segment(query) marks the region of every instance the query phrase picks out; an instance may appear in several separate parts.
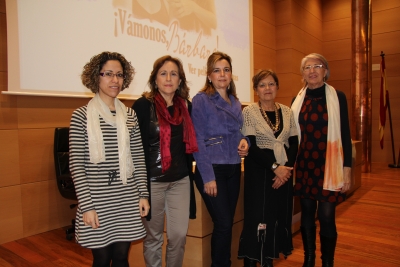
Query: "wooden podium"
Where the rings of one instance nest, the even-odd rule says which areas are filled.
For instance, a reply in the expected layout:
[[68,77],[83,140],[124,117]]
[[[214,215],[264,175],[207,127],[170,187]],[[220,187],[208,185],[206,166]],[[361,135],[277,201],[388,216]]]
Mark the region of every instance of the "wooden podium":
[[[195,188],[197,211],[197,218],[189,221],[189,225],[183,267],[207,267],[211,266],[211,254],[210,247],[213,224],[206,207],[197,189]],[[242,171],[241,188],[240,192],[234,220],[231,254],[232,267],[243,267],[243,260],[237,258],[239,240],[243,225],[243,173]],[[353,141],[353,156],[352,179],[352,186],[348,194],[351,195],[361,184],[361,164],[362,146],[360,141]],[[129,259],[130,267],[145,267],[143,256],[143,243],[140,241],[132,244]],[[300,229],[300,219],[301,211],[298,197],[293,198],[294,203],[292,228],[293,234]],[[165,253],[166,235],[164,232],[163,259],[163,266],[165,266]]]

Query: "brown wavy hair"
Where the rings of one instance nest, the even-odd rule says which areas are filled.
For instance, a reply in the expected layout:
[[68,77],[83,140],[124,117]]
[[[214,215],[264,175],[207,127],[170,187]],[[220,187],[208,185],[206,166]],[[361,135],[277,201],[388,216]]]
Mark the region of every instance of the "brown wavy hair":
[[175,64],[178,68],[178,74],[181,81],[176,91],[175,90],[175,94],[185,99],[189,99],[189,94],[190,88],[188,87],[186,78],[182,63],[178,58],[173,57],[169,55],[166,55],[159,58],[155,61],[153,65],[153,69],[149,77],[148,81],[148,85],[150,89],[150,92],[145,92],[141,95],[150,100],[152,100],[158,92],[158,89],[156,85],[156,80],[158,72],[163,65],[167,62],[171,62]]
[[124,78],[122,86],[121,91],[128,87],[133,79],[135,72],[135,70],[129,61],[127,61],[125,57],[121,54],[114,52],[110,52],[106,51],[94,56],[90,60],[83,68],[81,76],[82,84],[89,89],[94,93],[98,93],[99,89],[100,72],[103,67],[107,61],[111,60],[115,60],[119,61],[123,69]]
[[279,89],[279,81],[276,73],[270,69],[267,70],[261,69],[252,77],[253,87],[254,91],[257,91],[257,88],[259,84],[261,81],[269,76],[272,76],[277,85],[277,89]]
[[[232,73],[232,61],[230,56],[222,52],[216,51],[210,55],[207,61],[207,74],[205,82],[205,84],[201,90],[199,91],[208,94],[206,95],[211,95],[215,94],[216,90],[212,83],[208,81],[208,76],[213,72],[216,62],[223,60],[225,60],[229,63]],[[228,95],[233,95],[237,100],[238,98],[236,92],[236,88],[233,80],[232,78],[229,87],[227,91]]]

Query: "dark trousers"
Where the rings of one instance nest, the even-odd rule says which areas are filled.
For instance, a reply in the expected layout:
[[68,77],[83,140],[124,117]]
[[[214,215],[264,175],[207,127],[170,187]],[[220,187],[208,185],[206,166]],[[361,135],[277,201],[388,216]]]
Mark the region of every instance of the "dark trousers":
[[231,266],[231,260],[230,262],[231,253],[232,231],[233,221],[239,193],[240,187],[241,164],[213,164],[217,187],[217,197],[212,197],[204,193],[204,184],[200,173],[196,167],[195,174],[195,182],[198,189],[201,194],[210,215],[213,221],[214,225],[211,242],[211,249],[212,267],[227,267]]

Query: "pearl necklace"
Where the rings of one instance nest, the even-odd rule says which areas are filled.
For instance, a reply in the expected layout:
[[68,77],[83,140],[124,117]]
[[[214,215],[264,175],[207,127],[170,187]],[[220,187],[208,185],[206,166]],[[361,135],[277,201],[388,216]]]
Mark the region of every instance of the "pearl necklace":
[[268,116],[264,110],[261,105],[261,103],[259,100],[259,108],[262,116],[269,126],[273,131],[275,133],[279,131],[280,121],[279,114],[276,103],[274,104],[275,120],[275,125],[273,124],[272,123],[268,117]]

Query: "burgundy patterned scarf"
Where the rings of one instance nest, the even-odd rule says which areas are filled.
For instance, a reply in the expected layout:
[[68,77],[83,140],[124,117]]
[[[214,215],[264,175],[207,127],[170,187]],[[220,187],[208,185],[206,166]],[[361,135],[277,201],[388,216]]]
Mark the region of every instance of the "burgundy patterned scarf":
[[170,124],[175,125],[180,125],[183,121],[183,140],[186,145],[186,153],[191,154],[189,153],[197,152],[198,148],[193,124],[191,119],[184,99],[176,95],[174,96],[173,101],[173,106],[174,110],[172,118],[167,108],[166,103],[162,96],[158,93],[155,97],[156,110],[160,127],[160,146],[161,158],[162,172],[165,172],[170,167],[172,159],[170,152],[171,134],[171,129]]

